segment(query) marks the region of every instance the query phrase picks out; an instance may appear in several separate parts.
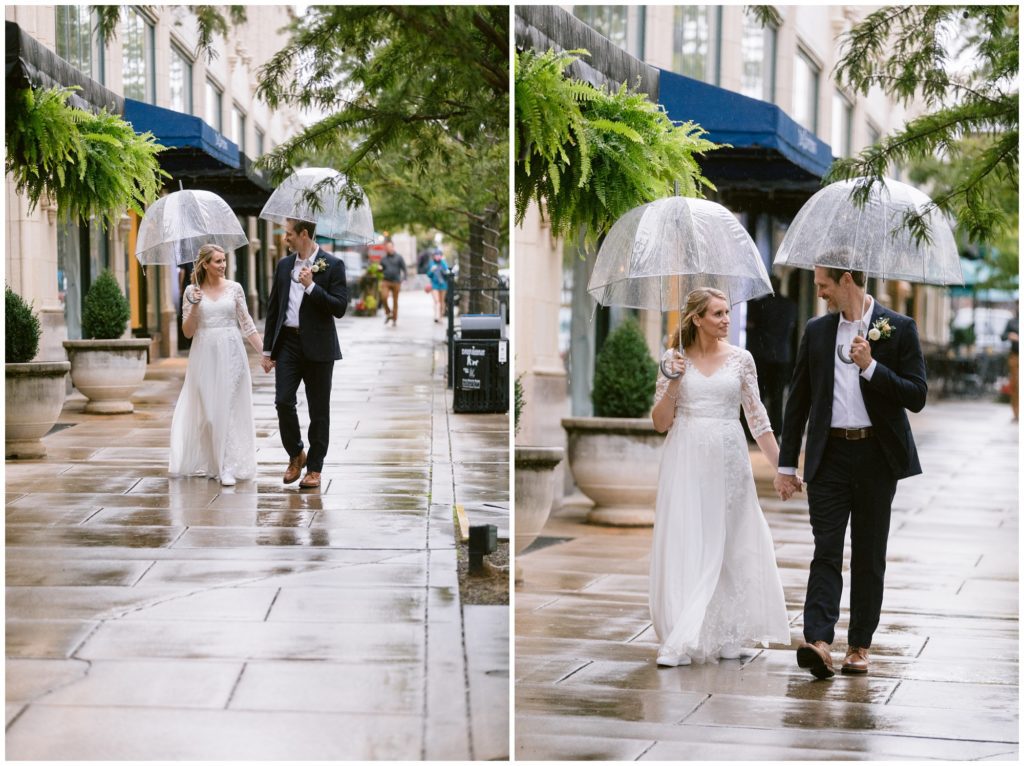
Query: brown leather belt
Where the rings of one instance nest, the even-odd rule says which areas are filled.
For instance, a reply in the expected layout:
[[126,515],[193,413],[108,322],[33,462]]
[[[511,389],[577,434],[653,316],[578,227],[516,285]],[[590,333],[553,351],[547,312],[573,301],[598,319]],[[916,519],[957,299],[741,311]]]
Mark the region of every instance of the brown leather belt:
[[830,437],[853,441],[855,441],[869,438],[873,436],[873,427],[865,427],[856,429],[834,428],[830,428]]

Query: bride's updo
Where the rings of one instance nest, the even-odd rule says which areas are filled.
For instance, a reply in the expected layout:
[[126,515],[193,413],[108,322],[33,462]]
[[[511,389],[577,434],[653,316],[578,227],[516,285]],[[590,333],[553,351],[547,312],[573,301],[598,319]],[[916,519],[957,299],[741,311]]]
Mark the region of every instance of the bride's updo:
[[682,321],[670,339],[669,348],[684,348],[691,345],[695,341],[697,334],[697,328],[694,321],[696,317],[702,317],[706,312],[711,298],[718,298],[728,302],[727,296],[720,290],[709,287],[696,289],[689,293],[683,315]]
[[191,279],[192,284],[197,287],[201,287],[206,280],[207,276],[207,271],[209,263],[215,253],[223,253],[226,251],[214,244],[206,244],[199,249]]

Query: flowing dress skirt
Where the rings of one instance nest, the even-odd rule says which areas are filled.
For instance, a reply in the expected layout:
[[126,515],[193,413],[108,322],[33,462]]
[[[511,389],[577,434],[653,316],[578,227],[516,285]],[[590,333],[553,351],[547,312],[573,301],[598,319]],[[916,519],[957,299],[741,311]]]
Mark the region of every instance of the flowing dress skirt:
[[650,610],[663,652],[689,655],[694,661],[715,661],[724,645],[772,641],[789,644],[790,634],[783,590],[776,566],[772,539],[757,498],[746,439],[739,419],[690,417],[676,422],[666,438],[660,471],[650,569]]
[[252,399],[252,385],[249,362],[238,326],[222,327],[201,327],[193,339],[186,376],[172,419],[169,474],[185,476],[205,475],[218,478],[226,472],[239,480],[253,479],[256,475],[255,432]]

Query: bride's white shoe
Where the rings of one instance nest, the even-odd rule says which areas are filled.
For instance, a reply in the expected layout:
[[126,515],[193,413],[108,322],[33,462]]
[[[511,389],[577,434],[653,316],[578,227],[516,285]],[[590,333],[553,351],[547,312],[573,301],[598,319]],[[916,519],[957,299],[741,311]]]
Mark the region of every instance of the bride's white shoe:
[[659,653],[657,657],[657,665],[667,667],[685,666],[691,664],[691,660],[689,656],[685,654]]
[[723,645],[718,654],[720,659],[728,660],[741,659],[741,650],[739,644],[732,643]]
[[223,473],[220,478],[220,483],[224,486],[232,486],[236,484],[236,479],[232,474],[228,473]]

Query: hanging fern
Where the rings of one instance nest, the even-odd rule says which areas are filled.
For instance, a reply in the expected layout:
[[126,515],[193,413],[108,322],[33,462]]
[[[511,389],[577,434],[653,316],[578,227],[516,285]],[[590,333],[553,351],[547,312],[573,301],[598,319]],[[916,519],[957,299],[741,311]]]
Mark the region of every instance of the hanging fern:
[[72,88],[45,90],[24,89],[7,95],[5,136],[7,148],[5,171],[13,177],[18,192],[28,198],[31,212],[45,194],[55,203],[61,221],[85,220],[94,217],[104,225],[115,223],[127,207],[142,215],[145,206],[157,198],[164,178],[170,176],[160,169],[156,155],[164,149],[149,132],[140,136],[120,117],[103,111],[97,115],[67,105]]
[[531,201],[542,204],[556,235],[564,236],[584,225],[591,240],[601,235],[627,210],[673,193],[676,182],[682,196],[702,196],[702,188],[715,188],[701,173],[696,157],[721,146],[703,138],[705,131],[691,121],[675,126],[661,106],[651,103],[645,94],[630,90],[624,85],[614,92],[565,77],[564,71],[583,51],[537,53],[528,51],[516,55],[516,221],[520,224]]

